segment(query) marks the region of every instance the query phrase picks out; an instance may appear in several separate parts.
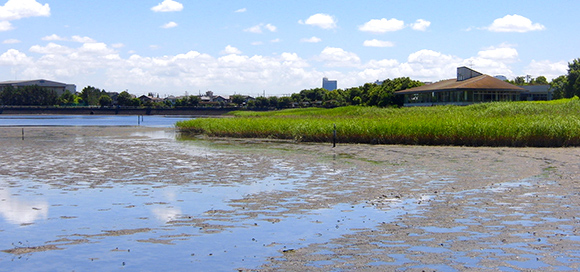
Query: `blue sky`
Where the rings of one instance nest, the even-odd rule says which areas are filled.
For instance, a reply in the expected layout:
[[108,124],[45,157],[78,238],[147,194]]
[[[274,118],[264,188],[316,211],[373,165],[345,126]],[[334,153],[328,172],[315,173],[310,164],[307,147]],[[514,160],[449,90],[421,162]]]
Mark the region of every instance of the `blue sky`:
[[567,63],[580,56],[577,15],[580,4],[578,0],[534,1],[400,1],[204,1],[176,0],[71,1],[57,0],[10,0],[0,2],[0,80],[31,79],[41,78],[75,84],[79,90],[88,85],[111,91],[127,91],[137,95],[153,92],[162,96],[192,94],[209,91],[219,94],[283,95],[321,86],[322,76],[338,80],[338,88],[347,88],[388,78],[405,77],[423,81],[436,81],[454,77],[458,66],[467,66],[489,75],[503,75],[509,78],[528,75],[535,77],[542,75],[550,79],[567,73]]

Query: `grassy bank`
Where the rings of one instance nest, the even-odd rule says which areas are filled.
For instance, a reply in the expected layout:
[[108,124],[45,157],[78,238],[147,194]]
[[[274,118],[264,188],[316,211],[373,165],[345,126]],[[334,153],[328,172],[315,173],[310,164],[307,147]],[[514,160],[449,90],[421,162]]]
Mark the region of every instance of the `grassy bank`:
[[346,107],[330,109],[308,108],[266,112],[234,112],[235,118],[217,119],[195,119],[177,123],[177,128],[186,133],[202,133],[210,136],[291,139],[310,142],[331,142],[333,137],[333,128],[336,123],[337,142],[348,143],[397,144],[432,145],[503,146],[526,146],[547,147],[580,146],[580,101],[576,98],[544,102],[505,102],[485,103],[468,106],[449,106],[404,108],[398,109],[367,107]]

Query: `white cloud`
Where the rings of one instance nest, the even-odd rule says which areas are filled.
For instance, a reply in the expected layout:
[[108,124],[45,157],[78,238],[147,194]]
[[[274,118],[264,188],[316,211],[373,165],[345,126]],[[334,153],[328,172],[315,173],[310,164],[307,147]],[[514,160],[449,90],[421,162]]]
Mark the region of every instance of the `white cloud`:
[[556,78],[562,75],[566,75],[568,72],[568,64],[566,61],[552,62],[548,60],[538,61],[532,60],[530,64],[523,69],[524,73],[528,75],[532,75],[533,77],[544,76],[549,80]]
[[246,8],[242,8],[235,11],[237,13],[243,13],[247,11],[247,9]]
[[544,30],[546,27],[538,23],[534,23],[529,19],[519,15],[515,14],[513,15],[507,15],[502,18],[495,19],[493,23],[487,28],[489,31],[496,32],[518,32],[522,33],[524,32]]
[[21,42],[20,40],[16,39],[9,39],[5,40],[1,43],[6,44],[16,44]]
[[172,21],[170,22],[169,22],[161,26],[161,28],[170,29],[168,28],[173,28],[178,26],[178,24]]
[[255,41],[250,44],[256,46],[259,45],[263,45],[263,42],[261,41]]
[[258,34],[263,33],[263,28],[271,32],[276,32],[277,28],[277,27],[271,24],[265,24],[261,23],[261,24],[256,25],[246,29],[243,30],[246,32],[256,33]]
[[281,39],[277,38],[269,41],[272,43],[276,43],[281,42]]
[[398,20],[393,18],[389,19],[381,18],[383,19],[373,19],[369,21],[363,25],[359,27],[360,32],[361,31],[375,33],[383,33],[397,31],[403,29],[405,26],[404,21]]
[[348,52],[340,48],[332,47],[326,47],[319,56],[319,59],[324,62],[326,66],[331,67],[354,67],[360,65],[361,59],[354,53]]
[[266,24],[264,27],[271,32],[276,32],[277,28],[276,26],[270,24]]
[[8,21],[0,21],[0,32],[4,31],[8,31],[14,29],[14,28],[10,22]]
[[242,52],[237,48],[230,45],[228,45],[221,53],[225,55],[236,54],[241,54]]
[[74,52],[75,51],[71,48],[57,44],[51,42],[48,45],[44,46],[35,45],[30,48],[29,51],[34,53],[43,54],[69,54]]
[[393,47],[394,45],[394,43],[389,41],[383,41],[375,39],[371,40],[365,40],[363,44],[364,46],[371,47]]
[[300,40],[301,42],[312,43],[317,43],[322,41],[323,40],[317,37],[314,36],[310,38],[304,38]]
[[63,41],[67,40],[66,38],[58,36],[59,35],[53,34],[52,35],[43,37],[42,40],[49,41]]
[[0,6],[0,20],[9,21],[16,20],[24,18],[33,17],[37,17],[42,16],[46,17],[50,16],[50,9],[49,4],[41,4],[34,0],[8,0],[4,6]]
[[17,66],[23,66],[32,65],[33,63],[33,59],[27,56],[23,53],[15,49],[10,49],[4,53],[0,56],[0,65]]
[[121,48],[125,46],[123,43],[114,43],[116,44],[112,44],[111,47],[116,48]]
[[155,12],[172,12],[179,11],[183,10],[183,4],[180,3],[172,0],[164,0],[164,1],[156,6],[152,7],[151,10]]
[[431,22],[422,19],[418,19],[415,23],[411,24],[411,26],[413,30],[422,31],[426,31],[426,30],[431,24]]
[[516,49],[515,48],[507,47],[502,47],[494,48],[496,47],[491,47],[491,48],[484,50],[478,52],[478,56],[479,58],[492,60],[501,61],[505,63],[510,63],[514,62],[518,60],[518,53]]
[[262,30],[261,25],[257,25],[246,29],[244,29],[245,32],[258,33],[262,33]]
[[81,43],[92,43],[96,42],[95,40],[89,37],[83,37],[75,35],[76,36],[72,36],[71,41]]
[[319,27],[325,29],[332,29],[337,27],[337,20],[332,16],[327,14],[319,13],[311,16],[305,21],[300,20],[299,23],[302,24],[311,25]]

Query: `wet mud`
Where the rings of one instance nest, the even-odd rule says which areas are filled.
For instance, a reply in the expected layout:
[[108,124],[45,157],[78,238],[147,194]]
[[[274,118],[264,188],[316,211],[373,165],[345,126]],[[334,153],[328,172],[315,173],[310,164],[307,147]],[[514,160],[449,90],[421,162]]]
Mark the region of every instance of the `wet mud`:
[[528,270],[575,271],[580,267],[580,183],[580,148],[487,148],[361,145],[301,144],[282,141],[199,138],[184,140],[171,128],[111,127],[27,128],[24,140],[20,128],[10,127],[0,131],[0,142],[3,152],[0,165],[0,268],[15,271],[117,269],[149,270],[336,271],[466,271],[524,271]]

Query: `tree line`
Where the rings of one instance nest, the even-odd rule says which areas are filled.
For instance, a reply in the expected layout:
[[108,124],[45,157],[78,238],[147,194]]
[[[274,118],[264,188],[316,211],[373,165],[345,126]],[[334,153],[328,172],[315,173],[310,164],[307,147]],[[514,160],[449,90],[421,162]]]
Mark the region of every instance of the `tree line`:
[[[274,96],[268,97],[261,96],[251,99],[247,96],[239,95],[232,95],[228,103],[222,102],[202,102],[200,97],[191,95],[171,101],[154,102],[152,101],[144,102],[125,91],[118,94],[115,106],[134,107],[154,107],[159,108],[208,106],[231,107],[245,107],[251,109],[277,109],[314,106],[323,107],[337,107],[351,105],[356,105],[385,107],[402,106],[404,97],[393,94],[397,91],[420,86],[424,83],[405,77],[392,79],[387,79],[379,83],[367,83],[361,86],[344,89],[338,89],[330,91],[322,88],[305,89],[290,96],[278,97]],[[0,90],[0,105],[29,106],[77,105],[84,106],[100,106],[104,107],[113,106],[113,98],[105,91],[92,86],[86,86],[79,94],[73,94],[66,90],[60,97],[54,90],[37,86],[24,86],[16,88],[8,86]],[[580,57],[568,63],[568,73],[554,79],[550,82],[543,75],[536,78],[526,77],[518,77],[507,82],[517,85],[549,84],[554,99],[569,98],[580,95]]]

